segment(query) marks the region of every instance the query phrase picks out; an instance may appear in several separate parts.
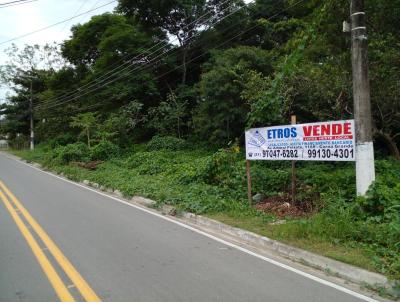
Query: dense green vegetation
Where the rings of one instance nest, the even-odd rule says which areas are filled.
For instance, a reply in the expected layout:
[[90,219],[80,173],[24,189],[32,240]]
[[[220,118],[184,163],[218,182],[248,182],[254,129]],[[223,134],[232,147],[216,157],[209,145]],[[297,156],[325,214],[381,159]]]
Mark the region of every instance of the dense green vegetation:
[[[352,92],[349,35],[341,32],[343,20],[348,20],[349,2],[344,0],[308,1],[280,0],[258,0],[246,6],[241,0],[188,0],[159,1],[120,0],[117,11],[93,17],[88,23],[74,25],[71,37],[58,48],[54,46],[28,46],[20,51],[14,47],[9,50],[10,63],[1,67],[1,79],[16,92],[0,108],[0,114],[4,115],[0,128],[0,135],[8,135],[12,146],[21,147],[29,135],[29,87],[33,84],[35,130],[40,148],[34,152],[21,152],[23,156],[80,180],[84,178],[121,191],[127,196],[142,195],[151,197],[162,203],[174,204],[181,209],[202,213],[335,258],[381,272],[391,277],[400,279],[400,115],[400,62],[398,17],[400,13],[400,1],[366,0],[369,38],[369,51],[374,137],[377,159],[377,180],[365,198],[355,198],[354,167],[351,163],[299,163],[297,207],[308,207],[307,215],[287,217],[284,225],[270,225],[276,215],[258,211],[247,204],[244,156],[242,149],[244,129],[248,127],[287,124],[291,115],[296,114],[299,123],[352,118]],[[289,192],[290,168],[288,163],[257,162],[253,164],[254,191],[270,198],[285,198]],[[100,161],[104,161],[94,172],[77,166],[77,162]]]
[[[258,0],[246,6],[241,0],[212,1],[208,0],[143,1],[133,0],[120,0],[116,11],[93,17],[89,22],[72,27],[72,36],[58,48],[54,45],[41,46],[11,47],[8,52],[10,61],[0,69],[2,81],[16,92],[1,106],[0,111],[5,117],[0,131],[9,135],[11,139],[23,140],[29,134],[29,91],[31,80],[33,85],[36,139],[41,142],[68,136],[73,143],[77,135],[88,136],[77,124],[90,114],[94,123],[100,126],[90,139],[94,142],[107,139],[121,146],[146,141],[156,134],[177,136],[224,146],[236,139],[242,142],[245,127],[288,123],[291,114],[297,114],[298,123],[352,118],[352,102],[350,48],[350,36],[341,32],[342,20],[348,20],[349,1],[292,1]],[[400,101],[398,101],[400,66],[399,38],[400,32],[396,23],[400,5],[399,1],[366,0],[368,21],[370,70],[375,141],[381,152],[399,158]]]
[[[159,204],[175,205],[179,210],[190,211],[211,216],[236,226],[242,227],[328,256],[343,261],[385,274],[396,279],[400,278],[400,234],[399,229],[400,163],[394,160],[376,160],[377,180],[366,198],[354,198],[355,184],[354,163],[300,163],[298,169],[298,185],[299,191],[298,202],[313,206],[312,216],[307,215],[295,218],[285,217],[286,224],[270,224],[277,220],[274,215],[261,212],[248,205],[246,197],[246,184],[244,152],[236,147],[215,151],[190,144],[186,141],[173,137],[155,137],[146,144],[132,146],[128,149],[122,150],[114,144],[103,142],[89,149],[86,144],[78,143],[53,148],[48,145],[44,145],[34,152],[25,151],[16,153],[31,161],[36,161],[51,169],[64,174],[73,179],[81,181],[87,179],[109,189],[119,190],[127,197],[138,195],[154,198]],[[291,173],[290,164],[286,162],[255,162],[252,166],[254,189],[268,196],[276,196],[289,191]],[[94,171],[78,167],[74,162],[94,160],[107,160]]]

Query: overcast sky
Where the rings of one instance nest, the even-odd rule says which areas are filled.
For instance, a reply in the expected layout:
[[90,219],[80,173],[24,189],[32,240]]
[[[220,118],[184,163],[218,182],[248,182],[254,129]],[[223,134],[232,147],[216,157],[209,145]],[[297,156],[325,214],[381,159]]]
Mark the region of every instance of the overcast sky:
[[[103,5],[113,0],[39,0],[30,3],[3,8],[0,7],[0,43],[13,38],[36,30],[42,28]],[[45,30],[13,42],[21,48],[26,44],[43,44],[50,43],[54,41],[61,42],[69,37],[71,33],[70,30],[71,26],[78,23],[83,23],[89,20],[91,16],[100,14],[114,9],[117,3],[115,2],[92,12],[76,18],[68,22]],[[6,44],[0,45],[0,65],[5,63],[7,58],[3,51],[10,46],[11,42]],[[0,100],[3,99],[6,92],[6,87],[0,88]],[[0,3],[5,3],[10,1],[4,0],[0,0]]]

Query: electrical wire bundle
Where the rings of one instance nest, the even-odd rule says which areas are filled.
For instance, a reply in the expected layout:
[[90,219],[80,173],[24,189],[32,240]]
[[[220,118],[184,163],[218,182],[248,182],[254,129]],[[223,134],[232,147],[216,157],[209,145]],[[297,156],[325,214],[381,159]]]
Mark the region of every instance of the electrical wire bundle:
[[33,2],[37,1],[39,0],[14,0],[16,1],[12,1],[1,3],[0,4],[0,8],[4,8],[14,6],[20,5]]

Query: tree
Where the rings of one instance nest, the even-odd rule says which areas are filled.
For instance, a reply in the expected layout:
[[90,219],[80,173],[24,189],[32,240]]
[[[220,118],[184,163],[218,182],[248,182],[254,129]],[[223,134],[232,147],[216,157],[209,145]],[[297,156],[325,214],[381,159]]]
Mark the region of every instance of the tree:
[[250,106],[241,97],[245,84],[248,80],[249,74],[253,71],[260,72],[266,75],[272,72],[271,59],[269,52],[253,47],[242,46],[218,52],[214,52],[212,59],[204,66],[205,71],[202,75],[200,84],[201,98],[195,121],[197,132],[203,137],[218,143],[223,144],[243,134]]
[[[21,50],[14,44],[9,48],[5,52],[8,57],[8,61],[0,67],[0,76],[1,82],[9,87],[13,91],[6,98],[6,103],[3,107],[3,113],[6,117],[7,123],[6,132],[13,138],[20,134],[28,135],[29,129],[29,110],[30,88],[32,81],[32,86],[33,102],[34,106],[38,105],[40,94],[48,90],[46,83],[51,76],[65,64],[56,45],[47,44],[43,46],[35,45],[25,45]],[[39,120],[34,114],[35,124]]]
[[159,131],[159,133],[166,134],[175,133],[180,139],[182,135],[182,127],[183,121],[186,116],[187,112],[188,101],[177,97],[177,95],[172,91],[167,97],[166,101],[161,101],[158,107],[154,107],[149,110],[150,126]]
[[[7,126],[8,132],[11,137],[15,137],[19,134],[28,135],[30,127],[29,125],[30,117],[30,112],[31,84],[32,86],[32,99],[34,107],[38,102],[38,98],[40,94],[47,89],[46,84],[46,80],[50,75],[52,71],[40,70],[30,70],[28,71],[21,71],[9,79],[13,94],[7,96],[6,102],[3,106],[3,113],[6,117],[7,121]],[[34,115],[35,122],[38,122],[38,117]]]
[[72,120],[70,124],[71,127],[77,128],[81,129],[81,134],[85,135],[87,139],[87,144],[90,149],[91,145],[91,134],[94,129],[98,119],[97,114],[92,112],[88,112],[86,113],[82,113],[72,117]]
[[63,67],[66,63],[59,50],[58,45],[54,43],[55,44],[46,44],[42,46],[36,44],[34,45],[26,45],[20,50],[17,45],[13,44],[4,51],[9,60],[4,65],[0,66],[0,78],[3,83],[9,85],[13,83],[13,79],[26,72],[37,70],[46,70],[50,72],[53,72]]
[[[159,93],[155,76],[156,71],[149,69],[133,72],[135,70],[141,69],[141,65],[146,62],[146,49],[152,46],[160,40],[160,36],[151,36],[142,30],[141,26],[132,23],[124,16],[109,13],[93,17],[89,22],[82,25],[73,26],[73,36],[62,45],[62,53],[68,60],[76,66],[77,78],[81,78],[78,86],[86,86],[85,90],[74,95],[85,94],[83,98],[78,97],[73,101],[81,107],[86,106],[99,105],[98,111],[106,113],[114,111],[138,98],[146,108],[154,105]],[[83,76],[80,75],[79,70],[83,70]],[[90,93],[86,93],[87,90],[94,91]]]
[[[309,1],[296,6],[296,0],[258,0],[224,19],[244,3],[240,0],[120,0],[117,12],[93,17],[88,23],[74,25],[71,38],[62,44],[61,58],[56,47],[28,46],[20,50],[13,48],[9,52],[10,62],[1,68],[1,77],[15,92],[0,109],[5,117],[2,129],[15,136],[29,133],[28,116],[29,82],[23,76],[34,76],[35,125],[40,140],[50,140],[65,134],[72,135],[70,116],[72,112],[94,114],[102,124],[95,130],[77,125],[88,138],[88,145],[95,138],[107,138],[121,145],[145,140],[157,132],[179,136],[197,135],[208,142],[217,142],[220,146],[241,136],[245,127],[264,126],[287,123],[291,114],[296,114],[300,122],[308,122],[352,118],[352,105],[350,47],[349,35],[341,33],[342,21],[348,19],[348,0]],[[389,153],[399,158],[400,131],[399,102],[400,63],[399,47],[400,31],[397,23],[400,1],[366,0],[368,14],[370,71],[375,140],[381,153]],[[171,43],[171,37],[179,43]]]
[[220,5],[220,1],[214,0],[170,0],[166,1],[156,0],[119,0],[118,10],[128,16],[137,18],[140,22],[146,26],[159,27],[167,33],[175,37],[179,43],[182,50],[182,84],[186,85],[187,69],[188,51],[193,39],[199,30],[204,30],[209,28],[215,21],[228,14],[240,5],[244,5],[241,0],[232,0]]
[[147,134],[148,130],[146,124],[148,117],[143,109],[144,105],[137,100],[135,100],[123,106],[119,110],[108,115],[104,122],[99,126],[98,135],[102,139],[112,140],[122,146],[131,144],[133,140],[140,139]]
[[77,24],[72,27],[72,37],[64,42],[61,47],[63,56],[76,66],[84,65],[85,67],[102,66],[110,64],[110,62],[123,61],[129,56],[137,55],[150,46],[161,38],[156,36],[153,37],[144,32],[140,26],[130,23],[126,17],[120,15],[109,13],[104,14],[92,17],[90,21],[84,24]]
[[396,159],[400,160],[400,153],[399,149],[400,143],[400,102],[399,98],[400,88],[400,56],[397,43],[398,38],[392,34],[382,34],[372,33],[369,49],[371,88],[371,101],[372,105],[374,122],[373,127],[375,138],[386,146],[389,151]]

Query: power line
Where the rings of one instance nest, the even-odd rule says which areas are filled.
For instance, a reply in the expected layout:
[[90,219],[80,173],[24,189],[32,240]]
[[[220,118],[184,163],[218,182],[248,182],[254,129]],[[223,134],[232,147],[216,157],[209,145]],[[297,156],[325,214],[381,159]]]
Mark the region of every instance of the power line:
[[[123,74],[116,78],[98,87],[82,93],[77,95],[70,98],[66,97],[64,101],[59,101],[58,103],[52,104],[50,106],[42,105],[37,106],[40,108],[45,106],[47,110],[64,104],[69,103],[83,96],[85,96],[102,88],[123,78],[127,76],[135,71],[137,72],[141,72],[155,65],[156,63],[161,62],[161,59],[155,62],[156,59],[164,55],[169,52],[165,52],[158,55],[146,63],[148,66],[144,65],[136,67],[132,70],[126,72],[126,74]],[[235,13],[242,8],[246,7],[246,5],[240,7],[236,10],[225,16],[221,19],[212,24],[212,26],[220,22],[224,19]],[[287,8],[281,12],[279,14],[293,7],[296,3],[298,4],[306,0],[301,0],[292,5]],[[249,29],[250,31],[260,25],[257,25]],[[183,66],[183,64],[173,69],[175,70]],[[129,66],[120,71],[128,69],[133,66]],[[268,18],[270,19],[275,17],[275,15]],[[104,80],[106,80],[114,75],[112,75]],[[196,35],[191,38],[195,39]],[[178,49],[174,49],[175,53]],[[186,62],[189,63],[194,60]],[[173,54],[167,55],[169,56]]]
[[8,2],[4,3],[0,3],[0,6],[13,4],[18,3],[29,1],[30,0],[17,0],[15,1]]
[[[176,52],[179,49],[175,48],[176,49],[170,49],[166,52],[161,53],[156,56],[150,60],[146,61],[145,64],[137,67],[132,70],[129,70],[133,65],[131,64],[119,71],[100,81],[100,83],[103,82],[120,73],[123,71],[128,70],[126,73],[110,81],[103,84],[102,86],[92,89],[81,94],[78,94],[82,92],[78,90],[78,91],[60,99],[55,99],[59,101],[54,104],[49,105],[51,106],[46,106],[47,109],[52,108],[72,101],[86,95],[99,89],[107,85],[119,80],[135,71],[141,72],[140,68],[150,67],[145,65],[154,64],[162,61],[160,60],[155,62],[156,59],[165,55],[172,50]],[[211,25],[212,26],[218,23],[235,13],[247,5],[244,5],[229,14],[218,20]],[[162,47],[155,51],[150,54],[151,55],[158,52],[164,48]],[[198,35],[195,35],[183,42],[193,39]],[[44,107],[45,105],[40,104],[36,107]],[[90,85],[95,87],[96,84]],[[232,6],[228,7],[227,9],[232,7]],[[201,34],[201,32],[197,34]],[[86,88],[87,89],[90,87]]]
[[[229,42],[239,37],[245,33],[250,31],[262,25],[258,24],[255,24],[255,25],[251,27],[246,29],[225,41],[219,44],[216,48],[219,48],[225,45]],[[299,0],[293,4],[277,13],[266,19],[270,20],[280,15],[290,9],[300,4],[306,0]],[[155,79],[159,79],[182,67],[184,65],[182,64],[156,77]],[[189,63],[194,61],[207,54],[208,53],[203,53],[187,61],[186,63]],[[93,109],[91,108],[99,107],[103,105],[103,103],[99,103],[97,104],[91,105],[83,109],[84,110]],[[122,77],[115,79],[98,88],[99,89],[104,87],[110,83],[114,82]],[[65,113],[69,115],[72,114],[70,113],[72,112]],[[74,99],[67,100],[70,101],[76,99],[75,97]],[[56,108],[57,107],[62,104],[57,104]],[[224,32],[229,29],[229,28],[224,30]],[[62,102],[64,104],[68,102]],[[150,67],[152,66],[146,66],[148,67],[146,68]],[[51,108],[47,108],[45,109],[49,109]],[[80,95],[83,96],[85,95]],[[53,108],[55,107],[50,107]]]
[[[39,104],[34,108],[39,108],[46,107],[46,109],[49,109],[57,107],[66,103],[69,103],[77,99],[90,93],[98,90],[129,75],[130,74],[135,71],[140,72],[150,68],[162,60],[154,61],[158,58],[166,55],[167,51],[156,56],[146,63],[148,66],[145,65],[139,66],[129,71],[110,81],[105,83],[101,86],[82,93],[82,95],[79,87],[77,92],[70,94],[63,98],[56,98],[59,102],[54,104],[50,104],[50,106],[45,106],[48,104]],[[218,20],[211,25],[212,26],[220,22],[226,18],[230,16],[246,6],[244,5],[239,7],[235,10],[229,14]],[[123,69],[107,78],[102,81],[104,81],[121,72],[128,69],[133,66],[128,66]],[[235,5],[233,4],[221,11],[229,9]],[[198,18],[199,19],[204,18],[204,15]],[[173,49],[174,53],[179,49]],[[190,38],[194,39],[197,35]],[[157,50],[151,54],[155,53],[159,50]],[[220,5],[223,5],[226,1]],[[196,20],[191,23],[198,21]],[[177,67],[173,70],[178,69]],[[208,19],[209,21],[212,17]],[[172,55],[171,53],[168,57]],[[181,67],[182,65],[178,66]]]
[[[102,107],[104,104],[103,102],[101,103],[93,104],[88,106],[84,108],[78,108],[74,110],[68,112],[68,116],[74,113],[87,112],[88,110]],[[248,31],[260,25],[257,25],[244,31],[227,40],[223,43],[219,44],[216,48],[222,47],[222,46]],[[154,80],[157,80],[171,73],[176,70],[180,69],[183,65],[184,64],[180,64],[172,69],[154,78]],[[205,53],[202,54],[197,56],[187,61],[186,63],[188,63],[192,62],[205,55],[207,54]],[[152,66],[147,66],[147,68],[151,67]],[[51,116],[53,117],[57,117],[58,115],[56,116]],[[99,88],[106,87],[104,86],[103,86]],[[171,53],[169,56],[172,55]],[[48,109],[50,108],[45,108]]]
[[[76,11],[73,16],[74,17],[78,14],[80,10],[84,7],[88,0],[83,1],[82,3]],[[64,31],[69,22],[66,22],[60,32],[61,34]]]
[[[96,5],[101,1],[99,0],[98,0],[94,2],[90,9],[90,10],[94,8],[95,6],[96,8]],[[78,19],[78,23],[81,23],[83,21],[84,17],[83,15],[82,17],[79,21]]]
[[[218,45],[216,48],[219,48],[223,46],[229,42],[233,40],[247,32],[252,30],[260,26],[260,24],[257,24],[253,26],[232,37],[229,39]],[[307,0],[299,0],[285,9],[267,18],[267,20],[270,20],[280,15],[290,9],[296,6]],[[158,79],[182,67],[183,63],[157,77],[154,79]],[[113,80],[100,87],[99,88],[82,95],[81,96],[87,95],[89,93],[104,87],[109,84],[114,82],[119,79],[120,79],[127,75],[123,75],[123,76]],[[187,61],[186,64],[194,61],[205,55],[207,53],[203,53],[203,54],[197,56]],[[66,103],[69,101],[76,99],[76,97],[74,98],[62,103],[63,104],[58,104],[58,106]],[[136,70],[133,70],[128,73],[130,73]],[[53,107],[48,107],[51,108]]]
[[0,4],[0,8],[4,8],[16,6],[25,4],[38,1],[39,0],[26,0],[19,3],[9,4],[8,5],[4,4]]
[[[228,43],[233,40],[241,36],[245,33],[250,31],[260,26],[260,24],[256,24],[256,25],[246,29],[230,38],[221,43],[215,47],[216,49],[220,48]],[[103,103],[97,103],[99,104],[94,104],[89,106],[85,108],[74,110],[72,112],[68,112],[68,114],[81,112],[100,107],[104,105]],[[154,78],[156,80],[157,80],[179,69],[184,65],[182,64],[181,64]],[[203,53],[191,59],[186,62],[187,63],[185,64],[190,63],[206,55],[208,53]],[[281,14],[287,10],[288,8],[287,9],[280,12],[268,18],[268,20],[270,20]],[[222,32],[225,32],[229,30],[229,29],[235,25],[235,24],[229,27]],[[305,1],[306,0],[301,0],[297,2],[299,3],[298,4]],[[291,8],[295,6],[291,6],[290,8]],[[147,66],[150,67],[152,66]],[[106,86],[101,86],[104,87]]]
[[[64,93],[56,97],[50,98],[47,102],[56,101],[61,101],[74,96],[80,94],[82,89],[88,89],[100,84],[110,78],[119,73],[128,69],[135,64],[139,63],[144,60],[148,57],[158,52],[166,49],[166,47],[170,45],[165,41],[161,41],[149,48],[144,50],[140,54],[128,59],[125,63],[121,64],[97,78],[83,85],[73,92],[68,93]],[[212,12],[209,11],[187,25],[185,26],[188,27],[202,19]],[[149,53],[148,52],[157,46],[162,44],[166,44],[154,51]],[[225,0],[224,2],[218,5],[219,7],[225,4],[231,0]],[[229,9],[234,6],[232,5],[227,8],[223,9],[222,11]],[[204,21],[204,23],[212,19],[214,16]],[[178,39],[176,38],[170,42],[178,41]],[[122,68],[124,65],[129,65],[126,67]],[[190,32],[197,30],[195,29],[189,31]],[[147,56],[143,57],[144,53]],[[103,78],[108,75],[111,75],[105,78]],[[220,20],[221,21],[229,15]],[[182,42],[187,42],[186,40]],[[167,52],[171,50],[170,48]],[[123,68],[120,70],[117,69]]]
[[[135,68],[133,70],[127,71],[127,73],[120,76],[110,81],[105,83],[101,86],[90,90],[83,93],[79,95],[74,96],[71,98],[69,98],[64,101],[59,101],[58,103],[52,104],[48,106],[43,105],[48,109],[56,107],[66,103],[68,103],[88,94],[104,87],[119,80],[135,71],[139,72],[144,70],[140,70],[140,68],[146,68],[146,65],[142,65]],[[229,14],[218,20],[213,24],[211,25],[214,25],[220,22],[238,11],[244,7],[246,7],[246,5],[244,5],[239,7],[234,11]],[[168,52],[164,52],[151,59],[151,60],[146,62],[145,64],[151,64],[158,58],[163,56],[171,50],[166,51]],[[128,69],[132,67],[132,65],[126,67],[118,72],[119,73]],[[104,81],[111,78],[113,76],[117,74],[118,73],[116,73],[112,75],[103,80]],[[190,40],[193,39],[201,33],[198,33],[198,34],[186,40]],[[36,106],[40,108],[43,106],[41,105]],[[161,60],[157,61],[160,62]],[[177,50],[176,48],[175,51]]]
[[99,9],[103,7],[107,6],[115,2],[117,2],[117,0],[113,0],[103,5],[97,7],[91,10],[89,10],[75,16],[69,18],[50,25],[36,30],[22,35],[16,37],[2,42],[0,42],[0,45],[2,45],[31,35],[48,29],[55,26],[62,24],[71,20],[89,13]]

